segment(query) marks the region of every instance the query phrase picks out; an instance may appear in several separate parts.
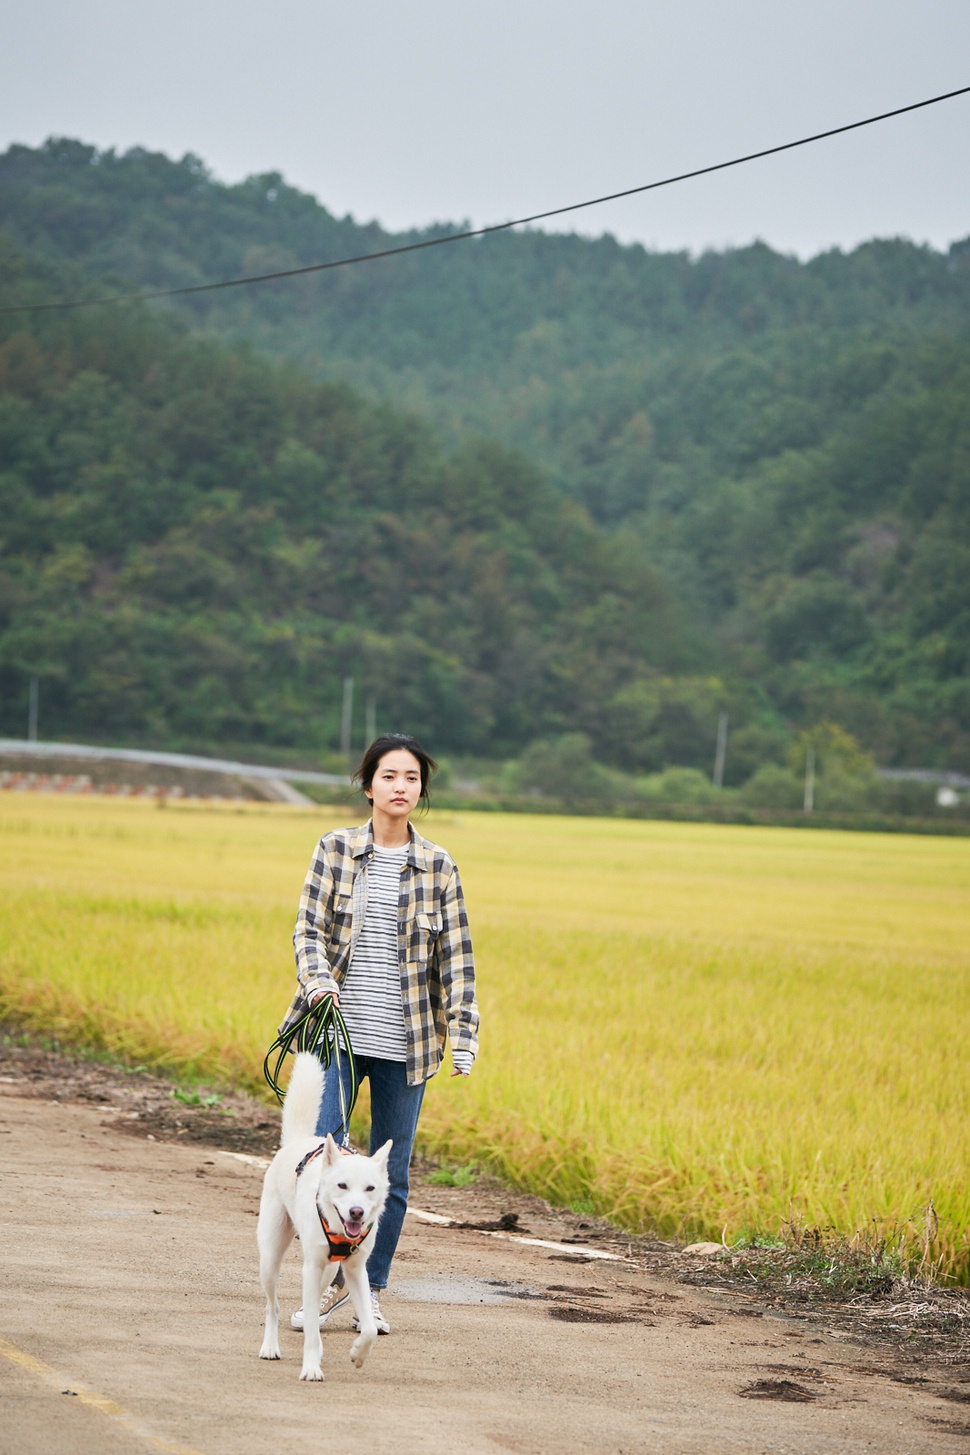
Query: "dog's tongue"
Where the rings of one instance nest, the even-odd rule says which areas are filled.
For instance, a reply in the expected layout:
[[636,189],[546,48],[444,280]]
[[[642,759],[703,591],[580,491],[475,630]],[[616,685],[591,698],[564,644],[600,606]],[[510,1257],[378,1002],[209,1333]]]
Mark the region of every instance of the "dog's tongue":
[[362,1222],[350,1220],[344,1223],[346,1233],[350,1238],[354,1238],[358,1237],[362,1229]]

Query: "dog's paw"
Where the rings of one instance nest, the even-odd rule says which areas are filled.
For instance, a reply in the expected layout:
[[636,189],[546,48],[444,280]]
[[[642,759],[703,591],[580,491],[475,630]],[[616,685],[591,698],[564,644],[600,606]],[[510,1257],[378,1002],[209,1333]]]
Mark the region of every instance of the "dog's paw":
[[317,1382],[325,1380],[321,1365],[311,1366],[305,1365],[301,1371],[300,1377],[300,1381]]
[[366,1359],[375,1340],[362,1334],[354,1342],[350,1351],[351,1360],[358,1370],[362,1369]]
[[259,1358],[266,1360],[280,1360],[281,1356],[279,1344],[264,1343],[259,1350]]

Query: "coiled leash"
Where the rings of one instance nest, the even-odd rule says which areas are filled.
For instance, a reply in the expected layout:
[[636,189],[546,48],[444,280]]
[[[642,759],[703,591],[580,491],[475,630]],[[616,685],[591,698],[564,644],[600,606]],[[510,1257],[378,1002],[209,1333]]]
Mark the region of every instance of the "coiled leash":
[[[263,1074],[268,1084],[281,1104],[285,1094],[279,1079],[286,1056],[292,1051],[308,1051],[318,1055],[327,1071],[333,1061],[337,1076],[344,1140],[349,1136],[349,1122],[359,1091],[359,1087],[349,1034],[333,995],[326,995],[307,1010],[297,1022],[273,1042],[264,1059]],[[350,1074],[350,1090],[349,1105],[345,1094],[341,1068],[341,1038],[346,1052]]]

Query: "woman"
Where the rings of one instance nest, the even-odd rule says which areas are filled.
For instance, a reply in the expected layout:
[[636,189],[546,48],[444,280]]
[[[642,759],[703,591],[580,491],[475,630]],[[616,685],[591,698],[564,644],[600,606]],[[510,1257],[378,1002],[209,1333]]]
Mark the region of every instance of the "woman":
[[[446,1039],[450,1039],[453,1076],[469,1076],[477,1050],[478,1013],[475,998],[472,950],[458,870],[445,850],[417,834],[409,820],[419,801],[428,802],[428,785],[437,764],[412,736],[387,733],[371,743],[353,777],[371,803],[371,821],[358,828],[333,831],[320,840],[305,882],[294,936],[299,990],[280,1032],[288,1030],[309,1006],[330,995],[339,1006],[349,1034],[358,1078],[371,1081],[371,1152],[390,1138],[394,1142],[389,1161],[390,1192],[367,1268],[379,1333],[391,1332],[379,1306],[379,1293],[385,1288],[406,1211],[410,1160],[425,1084],[441,1065]],[[349,1058],[341,1056],[339,1078],[333,1059],[326,1084],[316,1133],[343,1139],[350,1078]],[[349,1297],[338,1273],[321,1306],[320,1324]],[[292,1327],[303,1329],[302,1308],[291,1317]]]

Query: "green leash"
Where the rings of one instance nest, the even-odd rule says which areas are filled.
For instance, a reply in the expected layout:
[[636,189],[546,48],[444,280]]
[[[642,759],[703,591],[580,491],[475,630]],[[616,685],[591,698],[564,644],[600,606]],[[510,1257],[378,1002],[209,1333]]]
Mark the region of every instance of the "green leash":
[[[356,1102],[359,1087],[349,1034],[333,995],[326,995],[307,1010],[295,1024],[273,1042],[264,1058],[263,1075],[280,1103],[284,1100],[284,1090],[280,1084],[280,1077],[286,1057],[292,1051],[306,1051],[316,1054],[328,1070],[333,1062],[337,1077],[345,1139],[349,1132],[349,1118]],[[346,1050],[350,1073],[350,1098],[348,1106],[344,1090],[341,1066],[341,1039]]]

